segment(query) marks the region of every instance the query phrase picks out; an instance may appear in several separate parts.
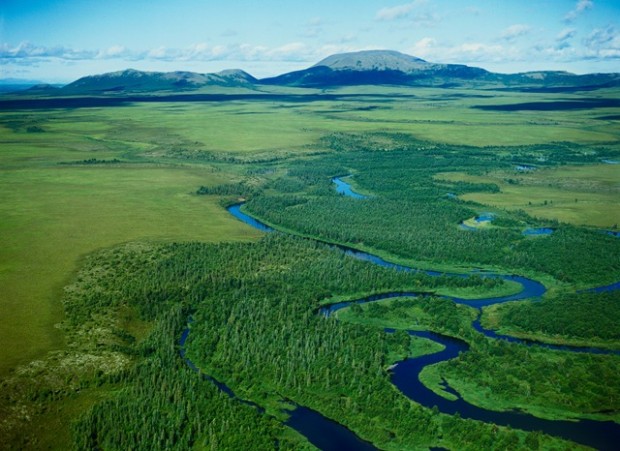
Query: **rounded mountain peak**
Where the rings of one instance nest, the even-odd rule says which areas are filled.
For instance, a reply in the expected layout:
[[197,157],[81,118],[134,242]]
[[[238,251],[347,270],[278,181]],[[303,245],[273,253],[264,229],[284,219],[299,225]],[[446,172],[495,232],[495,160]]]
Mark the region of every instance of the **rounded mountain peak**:
[[389,70],[394,71],[409,72],[428,68],[431,64],[422,59],[395,51],[385,50],[369,50],[363,51],[331,55],[317,63],[312,67],[326,66],[333,70],[344,70],[367,71],[377,70],[380,71]]

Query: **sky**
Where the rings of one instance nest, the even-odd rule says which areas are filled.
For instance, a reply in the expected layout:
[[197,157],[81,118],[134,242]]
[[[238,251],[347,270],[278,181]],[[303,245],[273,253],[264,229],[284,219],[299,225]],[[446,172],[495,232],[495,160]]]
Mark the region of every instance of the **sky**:
[[16,78],[58,83],[69,82],[83,76],[132,68],[149,71],[168,71],[183,70],[205,73],[238,67],[260,78],[305,68],[334,53],[373,49],[395,50],[438,63],[459,63],[504,73],[544,70],[565,70],[575,73],[620,72],[620,0],[415,0],[411,1],[339,0],[284,1],[280,0],[0,0],[0,79]]

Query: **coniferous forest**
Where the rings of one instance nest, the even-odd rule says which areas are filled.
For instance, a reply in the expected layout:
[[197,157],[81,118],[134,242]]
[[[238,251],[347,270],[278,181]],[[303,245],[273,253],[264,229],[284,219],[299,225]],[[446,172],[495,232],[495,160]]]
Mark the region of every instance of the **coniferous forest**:
[[[195,93],[163,89],[146,95],[117,91],[46,96],[31,92],[0,99],[0,129],[3,141],[0,212],[0,306],[11,315],[0,315],[0,449],[150,450],[447,449],[454,450],[615,449],[620,441],[620,308],[619,169],[616,86],[547,92],[490,78],[479,86],[374,86],[220,85]],[[113,76],[166,84],[170,78],[128,72]],[[540,109],[523,111],[522,96]]]

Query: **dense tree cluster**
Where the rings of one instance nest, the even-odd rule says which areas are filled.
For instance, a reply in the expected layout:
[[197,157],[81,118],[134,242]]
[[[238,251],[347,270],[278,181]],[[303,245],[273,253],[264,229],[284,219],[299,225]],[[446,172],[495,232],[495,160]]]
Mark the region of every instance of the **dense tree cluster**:
[[499,323],[516,331],[587,340],[620,340],[620,290],[602,293],[584,292],[580,293],[564,294],[541,302],[510,304],[500,306],[496,311]]
[[[426,276],[395,271],[346,257],[343,253],[315,242],[273,234],[255,244],[175,244],[105,251],[90,261],[91,269],[83,272],[67,295],[67,311],[72,323],[95,321],[100,312],[130,306],[156,325],[148,338],[130,345],[136,352],[136,367],[108,378],[108,383],[121,383],[121,390],[82,416],[75,429],[76,447],[113,449],[182,448],[197,446],[230,449],[260,449],[300,447],[293,435],[269,415],[219,392],[214,385],[193,373],[179,355],[178,340],[191,312],[192,319],[186,354],[205,372],[227,383],[240,397],[273,406],[278,400],[289,399],[337,419],[363,437],[379,445],[403,447],[426,446],[434,443],[476,449],[476,438],[488,436],[523,447],[526,435],[481,423],[447,417],[417,405],[394,390],[385,368],[390,362],[386,355],[407,355],[409,336],[402,334],[387,335],[379,329],[343,323],[317,315],[319,300],[334,295],[397,287],[419,286]],[[429,307],[430,315],[439,315],[450,306]],[[442,278],[446,282],[457,282],[462,278]],[[461,433],[471,438],[471,443],[462,441]]]
[[[620,241],[611,236],[564,224],[551,224],[557,229],[552,235],[534,240],[523,236],[522,229],[539,221],[520,212],[499,211],[492,227],[473,231],[462,230],[458,226],[461,221],[476,215],[485,207],[460,201],[447,193],[457,195],[472,191],[496,191],[498,186],[441,181],[434,178],[437,173],[453,171],[484,171],[503,166],[486,155],[455,153],[444,147],[414,152],[402,150],[387,152],[349,152],[310,161],[306,160],[291,164],[287,174],[271,184],[271,188],[252,197],[245,207],[251,213],[279,226],[332,241],[382,250],[399,257],[423,260],[436,264],[500,266],[515,272],[533,271],[550,275],[558,280],[584,286],[612,282],[614,275],[620,273]],[[338,195],[330,184],[330,177],[343,174],[343,166],[355,174],[354,183],[370,194],[366,199],[360,200]]]
[[617,412],[620,400],[618,395],[620,384],[620,375],[617,371],[620,357],[612,355],[603,355],[555,351],[535,346],[530,347],[499,340],[486,340],[476,342],[468,352],[462,354],[456,359],[441,363],[437,369],[450,385],[462,389],[464,393],[478,393],[483,405],[488,408],[523,406],[534,411],[538,410],[552,415],[582,415],[586,413],[602,413]]

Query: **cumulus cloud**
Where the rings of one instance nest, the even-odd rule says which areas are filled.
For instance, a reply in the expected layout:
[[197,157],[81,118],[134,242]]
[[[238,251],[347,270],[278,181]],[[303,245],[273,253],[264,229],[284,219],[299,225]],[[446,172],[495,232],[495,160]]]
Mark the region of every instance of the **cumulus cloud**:
[[376,14],[376,20],[383,21],[390,21],[407,17],[416,7],[425,3],[426,3],[426,0],[415,0],[409,3],[398,5],[391,7],[386,7],[379,10]]
[[567,13],[564,19],[566,22],[570,22],[574,21],[578,17],[585,11],[593,8],[594,4],[593,0],[578,0],[573,10]]
[[437,41],[430,37],[425,37],[418,41],[410,48],[409,53],[414,56],[424,58],[430,55],[433,55]]
[[407,51],[412,55],[426,59],[431,62],[448,63],[477,63],[520,60],[522,58],[517,49],[500,44],[491,44],[480,42],[465,42],[457,44],[443,42],[431,37],[425,37],[417,42]]
[[9,59],[14,60],[34,58],[59,58],[67,60],[77,60],[94,58],[98,52],[67,48],[60,46],[52,47],[38,46],[28,42],[23,42],[15,46],[11,46],[5,43],[0,46],[0,59]]
[[300,42],[291,42],[270,50],[263,54],[271,59],[281,59],[291,61],[300,60],[304,60],[307,53],[306,45]]
[[587,51],[587,57],[620,59],[620,32],[615,27],[611,25],[605,28],[600,28],[594,29],[588,37],[584,41]]
[[527,25],[523,24],[513,24],[505,29],[501,34],[500,38],[504,40],[511,41],[519,37],[527,34],[531,31],[531,27]]
[[98,52],[95,58],[102,59],[127,58],[132,56],[130,51],[125,47],[120,45],[116,45],[99,51]]
[[489,44],[477,42],[471,42],[469,43],[464,43],[450,49],[451,57],[462,57],[463,61],[495,61],[502,60],[506,58],[513,58],[513,56],[508,56],[511,52],[503,46],[498,44]]
[[564,28],[556,37],[556,41],[561,42],[567,41],[568,40],[574,37],[576,33],[576,29],[574,28]]

